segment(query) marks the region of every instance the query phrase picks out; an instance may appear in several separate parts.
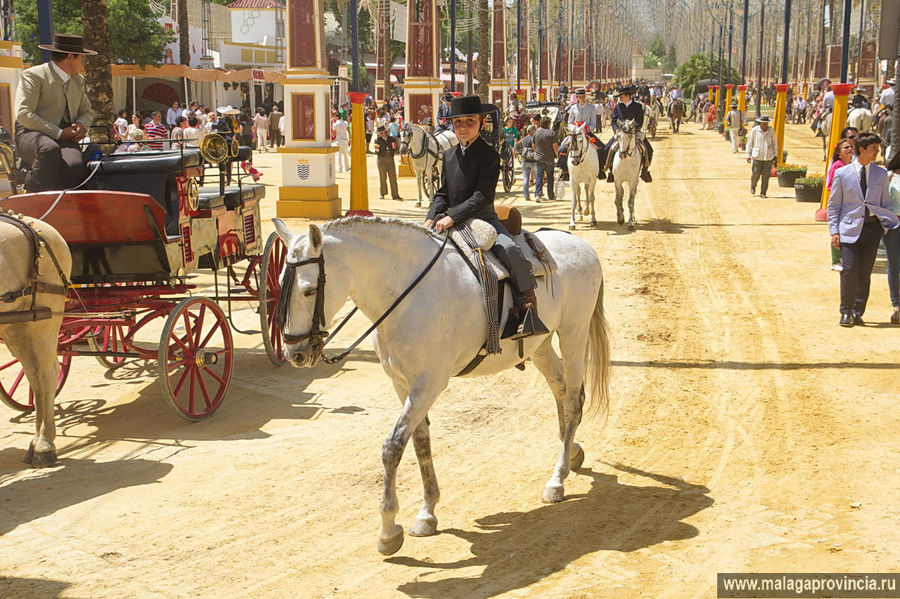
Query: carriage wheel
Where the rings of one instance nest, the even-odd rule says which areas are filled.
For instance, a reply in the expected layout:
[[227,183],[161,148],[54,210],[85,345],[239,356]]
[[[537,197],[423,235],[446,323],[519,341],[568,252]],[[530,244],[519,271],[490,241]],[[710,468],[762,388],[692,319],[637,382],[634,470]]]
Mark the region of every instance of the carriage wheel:
[[[34,396],[30,384],[18,359],[12,357],[0,365],[0,401],[13,409],[24,412],[30,412],[34,410]],[[65,355],[60,357],[60,370],[57,378],[56,395],[61,390],[67,378],[71,362],[71,356]]]
[[423,176],[423,187],[428,200],[430,201],[434,194],[436,189],[439,185],[438,181],[439,177],[436,166],[433,166],[430,174],[426,172]]
[[[87,336],[88,344],[92,351],[113,352],[123,352],[128,351],[128,340],[131,333],[131,327],[119,325],[102,327],[95,336]],[[118,368],[125,362],[126,358],[123,356],[118,356],[96,355],[97,360],[105,367],[110,370]]]
[[162,335],[158,355],[160,367],[160,382],[166,399],[179,415],[190,421],[197,421],[212,415],[223,401],[231,380],[233,365],[233,342],[229,326],[223,310],[210,299],[201,297],[186,298],[178,303],[168,317]]
[[280,288],[280,277],[286,259],[287,249],[285,245],[276,233],[272,233],[266,243],[260,268],[260,276],[265,278],[260,281],[259,296],[259,313],[263,340],[267,356],[275,366],[282,366],[286,361],[281,330],[276,321],[276,317]]

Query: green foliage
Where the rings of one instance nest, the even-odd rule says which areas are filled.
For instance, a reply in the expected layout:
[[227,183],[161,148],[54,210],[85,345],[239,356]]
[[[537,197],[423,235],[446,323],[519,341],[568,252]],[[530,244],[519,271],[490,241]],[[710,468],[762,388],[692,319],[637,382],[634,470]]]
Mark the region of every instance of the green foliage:
[[[674,82],[681,84],[685,98],[692,98],[696,93],[697,83],[702,80],[718,78],[718,59],[713,59],[713,76],[710,78],[710,56],[706,53],[698,53],[693,55],[685,62],[676,68],[674,72]],[[727,73],[727,62],[723,61],[723,83],[740,83],[740,75],[732,66],[730,79]]]
[[662,60],[662,67],[664,73],[673,73],[677,67],[677,59],[675,50],[674,46],[670,46],[667,54]]
[[[165,46],[176,38],[159,24],[145,0],[107,0],[109,20],[111,62],[122,62],[144,66],[148,64],[157,65],[161,62]],[[40,52],[38,48],[39,36],[36,1],[16,3],[16,37],[22,44],[26,62],[35,63],[39,60]],[[83,34],[81,0],[53,0],[54,29],[58,33]]]
[[807,171],[807,167],[805,166],[794,164],[781,164],[776,167],[777,173],[785,173],[790,172],[794,173],[797,172],[801,172],[805,175]]
[[805,188],[813,188],[820,187],[824,185],[824,177],[820,176],[809,176],[800,178],[795,181],[795,186],[799,186]]
[[656,34],[651,40],[645,52],[645,57],[648,52],[653,55],[660,59],[665,56],[666,52],[665,44],[660,35]]

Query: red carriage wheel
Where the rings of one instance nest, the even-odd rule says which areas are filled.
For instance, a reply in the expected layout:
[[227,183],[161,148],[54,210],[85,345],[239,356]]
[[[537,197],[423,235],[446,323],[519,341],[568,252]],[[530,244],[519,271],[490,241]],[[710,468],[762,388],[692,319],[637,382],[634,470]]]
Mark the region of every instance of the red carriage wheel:
[[260,268],[259,311],[263,340],[267,355],[272,363],[277,366],[283,365],[286,361],[283,343],[282,332],[276,321],[276,317],[280,288],[280,278],[286,259],[287,249],[285,245],[276,233],[272,233],[266,243]]
[[[30,384],[18,359],[11,357],[4,359],[0,366],[0,401],[12,408],[24,412],[34,411],[34,397]],[[68,375],[72,356],[60,356],[60,370],[57,378],[56,395],[62,388]]]
[[233,342],[230,329],[224,313],[218,305],[208,298],[194,297],[180,301],[168,316],[161,339],[158,355],[160,370],[160,381],[165,398],[182,417],[192,421],[197,421],[212,415],[223,401],[231,380],[233,368]]
[[[128,341],[131,331],[131,327],[115,325],[100,328],[95,336],[88,336],[88,343],[92,351],[113,352],[124,352],[128,351]],[[99,355],[95,356],[102,365],[111,370],[118,368],[125,362],[126,358],[123,356],[116,356]]]

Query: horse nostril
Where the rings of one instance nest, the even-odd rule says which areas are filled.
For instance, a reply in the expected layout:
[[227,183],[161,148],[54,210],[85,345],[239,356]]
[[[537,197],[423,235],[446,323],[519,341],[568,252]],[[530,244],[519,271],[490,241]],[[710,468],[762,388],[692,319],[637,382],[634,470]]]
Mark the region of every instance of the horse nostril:
[[304,361],[304,354],[301,352],[295,352],[293,355],[294,361],[298,363],[303,363]]

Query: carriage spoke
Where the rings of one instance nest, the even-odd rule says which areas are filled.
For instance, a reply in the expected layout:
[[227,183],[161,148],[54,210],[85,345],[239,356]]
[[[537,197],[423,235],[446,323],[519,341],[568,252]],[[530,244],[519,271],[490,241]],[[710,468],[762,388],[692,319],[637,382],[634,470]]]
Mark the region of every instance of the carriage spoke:
[[178,382],[173,389],[174,396],[179,394],[182,388],[186,378],[190,370],[189,366],[185,366],[184,372],[182,374]]
[[[216,332],[220,330],[221,323],[217,322],[198,346],[200,348],[206,347],[209,341]],[[198,337],[200,332],[200,328],[198,326]]]
[[199,386],[203,396],[206,407],[208,409],[212,407],[212,403],[209,396],[202,374],[205,369],[197,369],[196,374],[198,381]]
[[23,378],[24,374],[24,369],[19,372],[19,373],[13,382],[8,392],[9,395],[12,396],[14,395],[19,385]]
[[222,385],[224,385],[228,382],[225,379],[219,376],[208,367],[210,366],[205,366],[202,370],[211,376],[218,382]]

